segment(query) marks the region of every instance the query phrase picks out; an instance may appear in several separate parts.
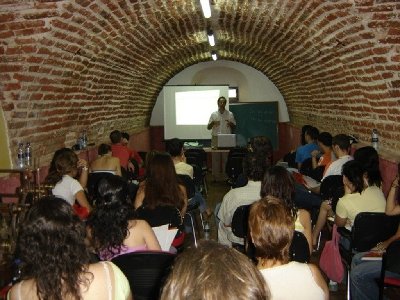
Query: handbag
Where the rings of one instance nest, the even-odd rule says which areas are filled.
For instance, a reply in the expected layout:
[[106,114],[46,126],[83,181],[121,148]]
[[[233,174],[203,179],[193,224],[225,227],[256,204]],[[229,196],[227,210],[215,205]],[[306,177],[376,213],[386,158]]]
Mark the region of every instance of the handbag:
[[344,267],[342,262],[340,253],[339,248],[339,240],[340,236],[337,230],[337,226],[334,224],[332,232],[332,240],[326,242],[323,250],[321,254],[319,263],[320,267],[330,280],[340,283],[343,279],[344,275]]

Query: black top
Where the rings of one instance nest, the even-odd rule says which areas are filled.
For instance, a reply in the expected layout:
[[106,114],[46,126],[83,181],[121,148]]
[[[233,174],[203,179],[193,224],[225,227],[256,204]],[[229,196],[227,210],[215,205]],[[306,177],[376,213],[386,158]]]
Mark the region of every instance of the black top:
[[151,227],[156,227],[168,224],[172,227],[177,228],[181,230],[183,229],[183,219],[181,216],[179,209],[173,206],[167,205],[158,206],[153,209],[151,209],[144,204],[136,209],[136,214],[137,218],[147,221]]

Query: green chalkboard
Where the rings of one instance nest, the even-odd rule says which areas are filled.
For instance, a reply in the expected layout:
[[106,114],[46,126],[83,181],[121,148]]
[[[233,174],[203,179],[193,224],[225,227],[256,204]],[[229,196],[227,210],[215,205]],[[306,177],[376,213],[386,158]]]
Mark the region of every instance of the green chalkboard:
[[254,102],[252,103],[233,103],[229,105],[229,109],[234,115],[237,124],[235,132],[237,136],[237,146],[246,146],[249,138],[262,135],[268,137],[272,143],[275,150],[278,146],[278,102]]

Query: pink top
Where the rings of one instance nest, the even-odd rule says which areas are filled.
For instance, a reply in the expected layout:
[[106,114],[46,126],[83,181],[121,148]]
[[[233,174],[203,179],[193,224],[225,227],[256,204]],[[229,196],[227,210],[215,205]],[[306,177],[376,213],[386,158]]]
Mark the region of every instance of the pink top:
[[[141,245],[133,247],[128,247],[124,245],[122,245],[120,252],[112,255],[106,250],[101,251],[99,254],[101,260],[110,260],[120,255],[136,252],[143,251],[147,251],[148,249],[146,243],[145,245]],[[116,250],[118,249],[113,249]]]

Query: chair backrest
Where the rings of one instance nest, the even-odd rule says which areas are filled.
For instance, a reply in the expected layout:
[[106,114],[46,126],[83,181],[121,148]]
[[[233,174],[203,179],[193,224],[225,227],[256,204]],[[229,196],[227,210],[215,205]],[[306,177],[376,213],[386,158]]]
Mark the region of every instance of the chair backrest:
[[207,154],[203,148],[190,148],[185,150],[185,157],[194,155],[192,154],[194,153],[200,157],[203,164],[204,165],[206,164],[207,160]]
[[290,259],[291,261],[295,261],[303,263],[308,263],[310,259],[310,250],[308,242],[306,238],[303,233],[296,231],[295,230],[293,237],[289,252],[290,254]]
[[158,299],[160,292],[165,280],[169,274],[176,255],[166,252],[158,252],[149,251],[145,252],[136,252],[120,255],[112,259],[112,262],[118,266],[128,279],[133,296],[133,299],[138,300],[147,300]]
[[201,169],[204,165],[203,160],[202,158],[202,155],[196,152],[187,152],[189,153],[185,153],[186,158],[186,162],[189,164],[193,164],[198,165]]
[[242,205],[244,206],[239,206],[235,211],[233,215],[231,225],[232,231],[234,235],[240,238],[244,238],[247,237],[248,233],[248,222],[250,209],[250,205]]
[[226,164],[225,170],[228,177],[235,181],[239,175],[243,173],[243,164],[244,156],[231,156],[233,157],[228,157]]
[[177,174],[178,180],[178,182],[185,186],[187,195],[187,198],[190,199],[194,197],[195,193],[195,185],[194,181],[189,175],[181,174]]
[[198,187],[202,184],[203,178],[203,174],[201,169],[198,165],[194,164],[190,164],[193,168],[193,180],[194,182],[196,187]]
[[399,240],[392,242],[386,250],[385,265],[385,271],[389,271],[393,273],[396,273],[400,275],[400,240]]
[[[238,237],[247,239],[247,244],[246,255],[255,261],[254,253],[255,255],[255,248],[253,244],[249,238],[248,226],[249,214],[251,205],[244,205],[238,207],[235,211],[232,218],[231,226],[233,234]],[[310,254],[309,245],[307,240],[303,233],[295,231],[293,237],[289,252],[291,261],[295,261],[303,263],[308,263],[310,259]]]
[[106,178],[113,176],[113,174],[109,172],[97,172],[93,173],[89,173],[88,178],[87,184],[88,196],[89,201],[92,205],[93,200],[97,197],[98,189],[98,185],[101,179]]
[[374,247],[377,243],[386,240],[390,237],[394,235],[398,227],[400,219],[400,216],[388,216],[384,213],[362,212],[356,216],[352,230],[351,244],[353,250],[358,252],[367,251]]
[[230,149],[229,153],[228,154],[228,158],[232,157],[233,156],[240,156],[244,157],[247,153],[248,152],[247,148],[237,147]]

